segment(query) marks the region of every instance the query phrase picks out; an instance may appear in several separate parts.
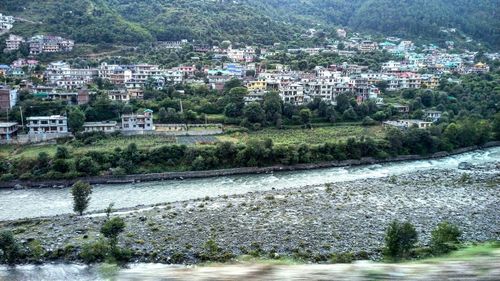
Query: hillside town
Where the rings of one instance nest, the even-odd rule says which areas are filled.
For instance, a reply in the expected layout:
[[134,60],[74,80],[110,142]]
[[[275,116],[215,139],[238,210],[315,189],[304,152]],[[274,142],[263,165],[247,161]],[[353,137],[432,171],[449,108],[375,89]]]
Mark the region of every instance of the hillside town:
[[[345,93],[353,93],[357,104],[372,100],[379,108],[391,106],[405,116],[409,117],[409,106],[384,101],[384,93],[409,89],[435,89],[444,75],[452,74],[462,75],[488,73],[491,69],[486,63],[473,61],[477,52],[449,52],[454,48],[451,43],[444,49],[431,44],[417,47],[412,41],[391,37],[379,42],[364,38],[358,34],[348,35],[345,29],[337,29],[338,40],[325,47],[280,50],[274,46],[264,48],[255,46],[233,47],[231,42],[224,42],[226,46],[191,45],[187,40],[156,43],[156,49],[179,50],[188,46],[201,56],[206,54],[213,59],[211,64],[184,64],[171,68],[146,63],[134,64],[117,64],[104,60],[94,67],[77,68],[65,61],[58,61],[42,64],[37,60],[37,56],[44,53],[71,52],[75,45],[74,41],[51,35],[38,35],[27,39],[11,34],[6,38],[4,52],[13,52],[25,45],[29,51],[29,57],[18,59],[9,65],[0,65],[0,77],[21,81],[15,86],[4,85],[0,91],[0,111],[11,110],[17,103],[19,90],[40,99],[51,101],[59,100],[71,105],[85,105],[96,92],[92,90],[97,80],[107,81],[114,89],[102,90],[111,101],[126,103],[144,99],[144,89],[161,90],[174,85],[204,85],[213,90],[221,91],[230,80],[237,79],[247,90],[244,103],[262,102],[266,93],[277,92],[283,102],[299,106],[307,104],[317,99],[335,106],[338,95]],[[320,54],[335,54],[346,59],[357,54],[367,54],[377,52],[389,53],[393,58],[382,63],[377,71],[365,66],[346,62],[324,66],[317,65],[310,70],[299,70],[285,64],[276,64],[271,68],[267,68],[258,62],[282,55],[307,54],[312,56]],[[26,130],[31,137],[24,138],[24,142],[35,141],[68,136],[70,132],[67,127],[67,121],[64,116],[27,116]],[[153,115],[149,115],[150,123],[139,121],[141,125],[128,123],[136,118],[122,117],[122,125],[108,119],[84,124],[85,131],[100,131],[108,132],[138,130],[154,130],[152,123]],[[403,119],[385,121],[383,125],[399,128],[413,127],[426,128],[440,119],[440,111],[425,112],[422,120]],[[3,143],[17,139],[18,127],[23,125],[8,122],[1,123]],[[485,54],[492,59],[498,59],[498,54]],[[42,132],[43,138],[35,137]],[[143,120],[145,115],[138,115]],[[311,35],[316,31],[310,30]]]

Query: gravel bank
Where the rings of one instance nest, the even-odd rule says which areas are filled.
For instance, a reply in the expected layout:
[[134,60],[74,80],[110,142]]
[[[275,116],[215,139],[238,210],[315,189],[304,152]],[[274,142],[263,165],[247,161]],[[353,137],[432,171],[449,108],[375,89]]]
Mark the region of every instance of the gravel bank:
[[[119,244],[134,250],[134,261],[169,263],[198,263],[206,241],[213,238],[223,250],[236,255],[252,252],[276,256],[293,255],[319,261],[335,253],[365,253],[372,258],[379,258],[386,226],[395,219],[412,221],[418,231],[421,245],[428,244],[431,230],[440,222],[446,220],[458,225],[463,231],[463,240],[470,241],[500,240],[500,197],[498,192],[500,185],[500,163],[477,167],[465,165],[468,170],[433,170],[387,178],[363,180],[318,186],[256,193],[226,197],[208,198],[167,204],[140,211],[129,210],[119,215],[124,216],[127,226]],[[42,260],[78,260],[77,254],[82,244],[98,239],[100,226],[105,218],[101,216],[75,217],[70,215],[57,217],[0,223],[0,227],[14,230],[17,237],[26,243],[35,239],[39,240],[46,252]]]

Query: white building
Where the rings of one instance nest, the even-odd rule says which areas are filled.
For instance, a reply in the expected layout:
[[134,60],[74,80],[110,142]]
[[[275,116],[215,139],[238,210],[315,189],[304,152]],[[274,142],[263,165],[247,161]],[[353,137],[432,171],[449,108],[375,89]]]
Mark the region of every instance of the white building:
[[284,102],[293,104],[298,105],[302,104],[304,101],[304,86],[300,83],[293,83],[288,85],[281,87],[279,92],[281,97]]
[[16,138],[18,130],[18,123],[12,122],[0,122],[0,143],[9,143],[13,140],[12,139]]
[[122,127],[121,127],[123,131],[150,131],[154,130],[153,119],[153,111],[148,109],[146,109],[143,114],[133,114],[123,115],[122,118]]
[[67,134],[68,130],[67,117],[58,115],[51,116],[43,116],[27,117],[28,126],[30,135],[43,134]]
[[115,121],[105,121],[103,122],[85,122],[83,126],[84,130],[84,132],[97,132],[112,133],[116,131],[117,127],[117,122]]
[[434,122],[438,121],[441,117],[442,116],[442,112],[438,111],[430,110],[424,112],[425,119],[430,120],[433,122]]
[[398,120],[394,121],[387,121],[383,122],[383,126],[388,127],[395,127],[401,129],[405,129],[410,128],[415,126],[416,127],[420,129],[425,129],[429,128],[432,124],[432,122],[428,122],[420,120]]
[[13,16],[7,16],[0,13],[0,31],[6,31],[11,30],[15,21]]
[[25,40],[23,37],[11,34],[10,34],[8,38],[5,40],[6,46],[6,47],[4,50],[4,51],[9,52],[18,50],[21,46],[21,44],[25,42]]

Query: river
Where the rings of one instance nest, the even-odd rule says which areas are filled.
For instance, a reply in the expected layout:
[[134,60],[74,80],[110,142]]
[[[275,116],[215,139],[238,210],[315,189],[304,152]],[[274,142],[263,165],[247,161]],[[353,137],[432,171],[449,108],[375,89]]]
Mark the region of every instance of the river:
[[[460,162],[468,162],[474,164],[481,164],[500,160],[500,147],[495,147],[437,159],[389,163],[361,166],[333,168],[287,172],[278,172],[266,174],[241,175],[212,178],[177,180],[110,185],[96,185],[93,190],[92,198],[88,211],[104,210],[110,203],[114,203],[114,208],[124,208],[170,202],[225,195],[243,194],[249,192],[302,187],[300,186],[323,184],[323,183],[349,181],[366,178],[376,178],[431,169],[457,169]],[[72,212],[72,199],[68,188],[44,188],[42,189],[6,189],[0,190],[0,220],[8,220],[58,215]]]

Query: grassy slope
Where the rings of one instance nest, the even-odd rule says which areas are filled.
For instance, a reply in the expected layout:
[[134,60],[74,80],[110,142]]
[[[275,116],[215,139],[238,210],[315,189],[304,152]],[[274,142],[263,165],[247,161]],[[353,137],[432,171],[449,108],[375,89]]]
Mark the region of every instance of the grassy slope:
[[[336,142],[341,140],[345,140],[350,137],[371,137],[377,139],[383,138],[384,134],[381,126],[366,127],[350,125],[338,125],[340,126],[321,127],[310,130],[304,130],[299,128],[295,128],[283,130],[268,128],[258,131],[247,133],[235,133],[222,135],[217,137],[220,141],[228,141],[245,143],[250,140],[263,140],[268,138],[272,139],[275,144],[298,144],[302,143],[313,144],[318,144],[328,142]],[[68,145],[70,152],[74,155],[81,155],[91,151],[112,151],[116,148],[126,148],[130,143],[134,143],[141,149],[149,149],[175,143],[175,137],[169,136],[135,136],[133,137],[115,137],[108,139],[100,140],[96,143],[91,145]],[[0,147],[0,157],[12,159],[22,158],[35,159],[40,152],[45,152],[52,156],[55,154],[57,145],[52,144],[48,145],[27,145],[23,146],[5,145]]]

